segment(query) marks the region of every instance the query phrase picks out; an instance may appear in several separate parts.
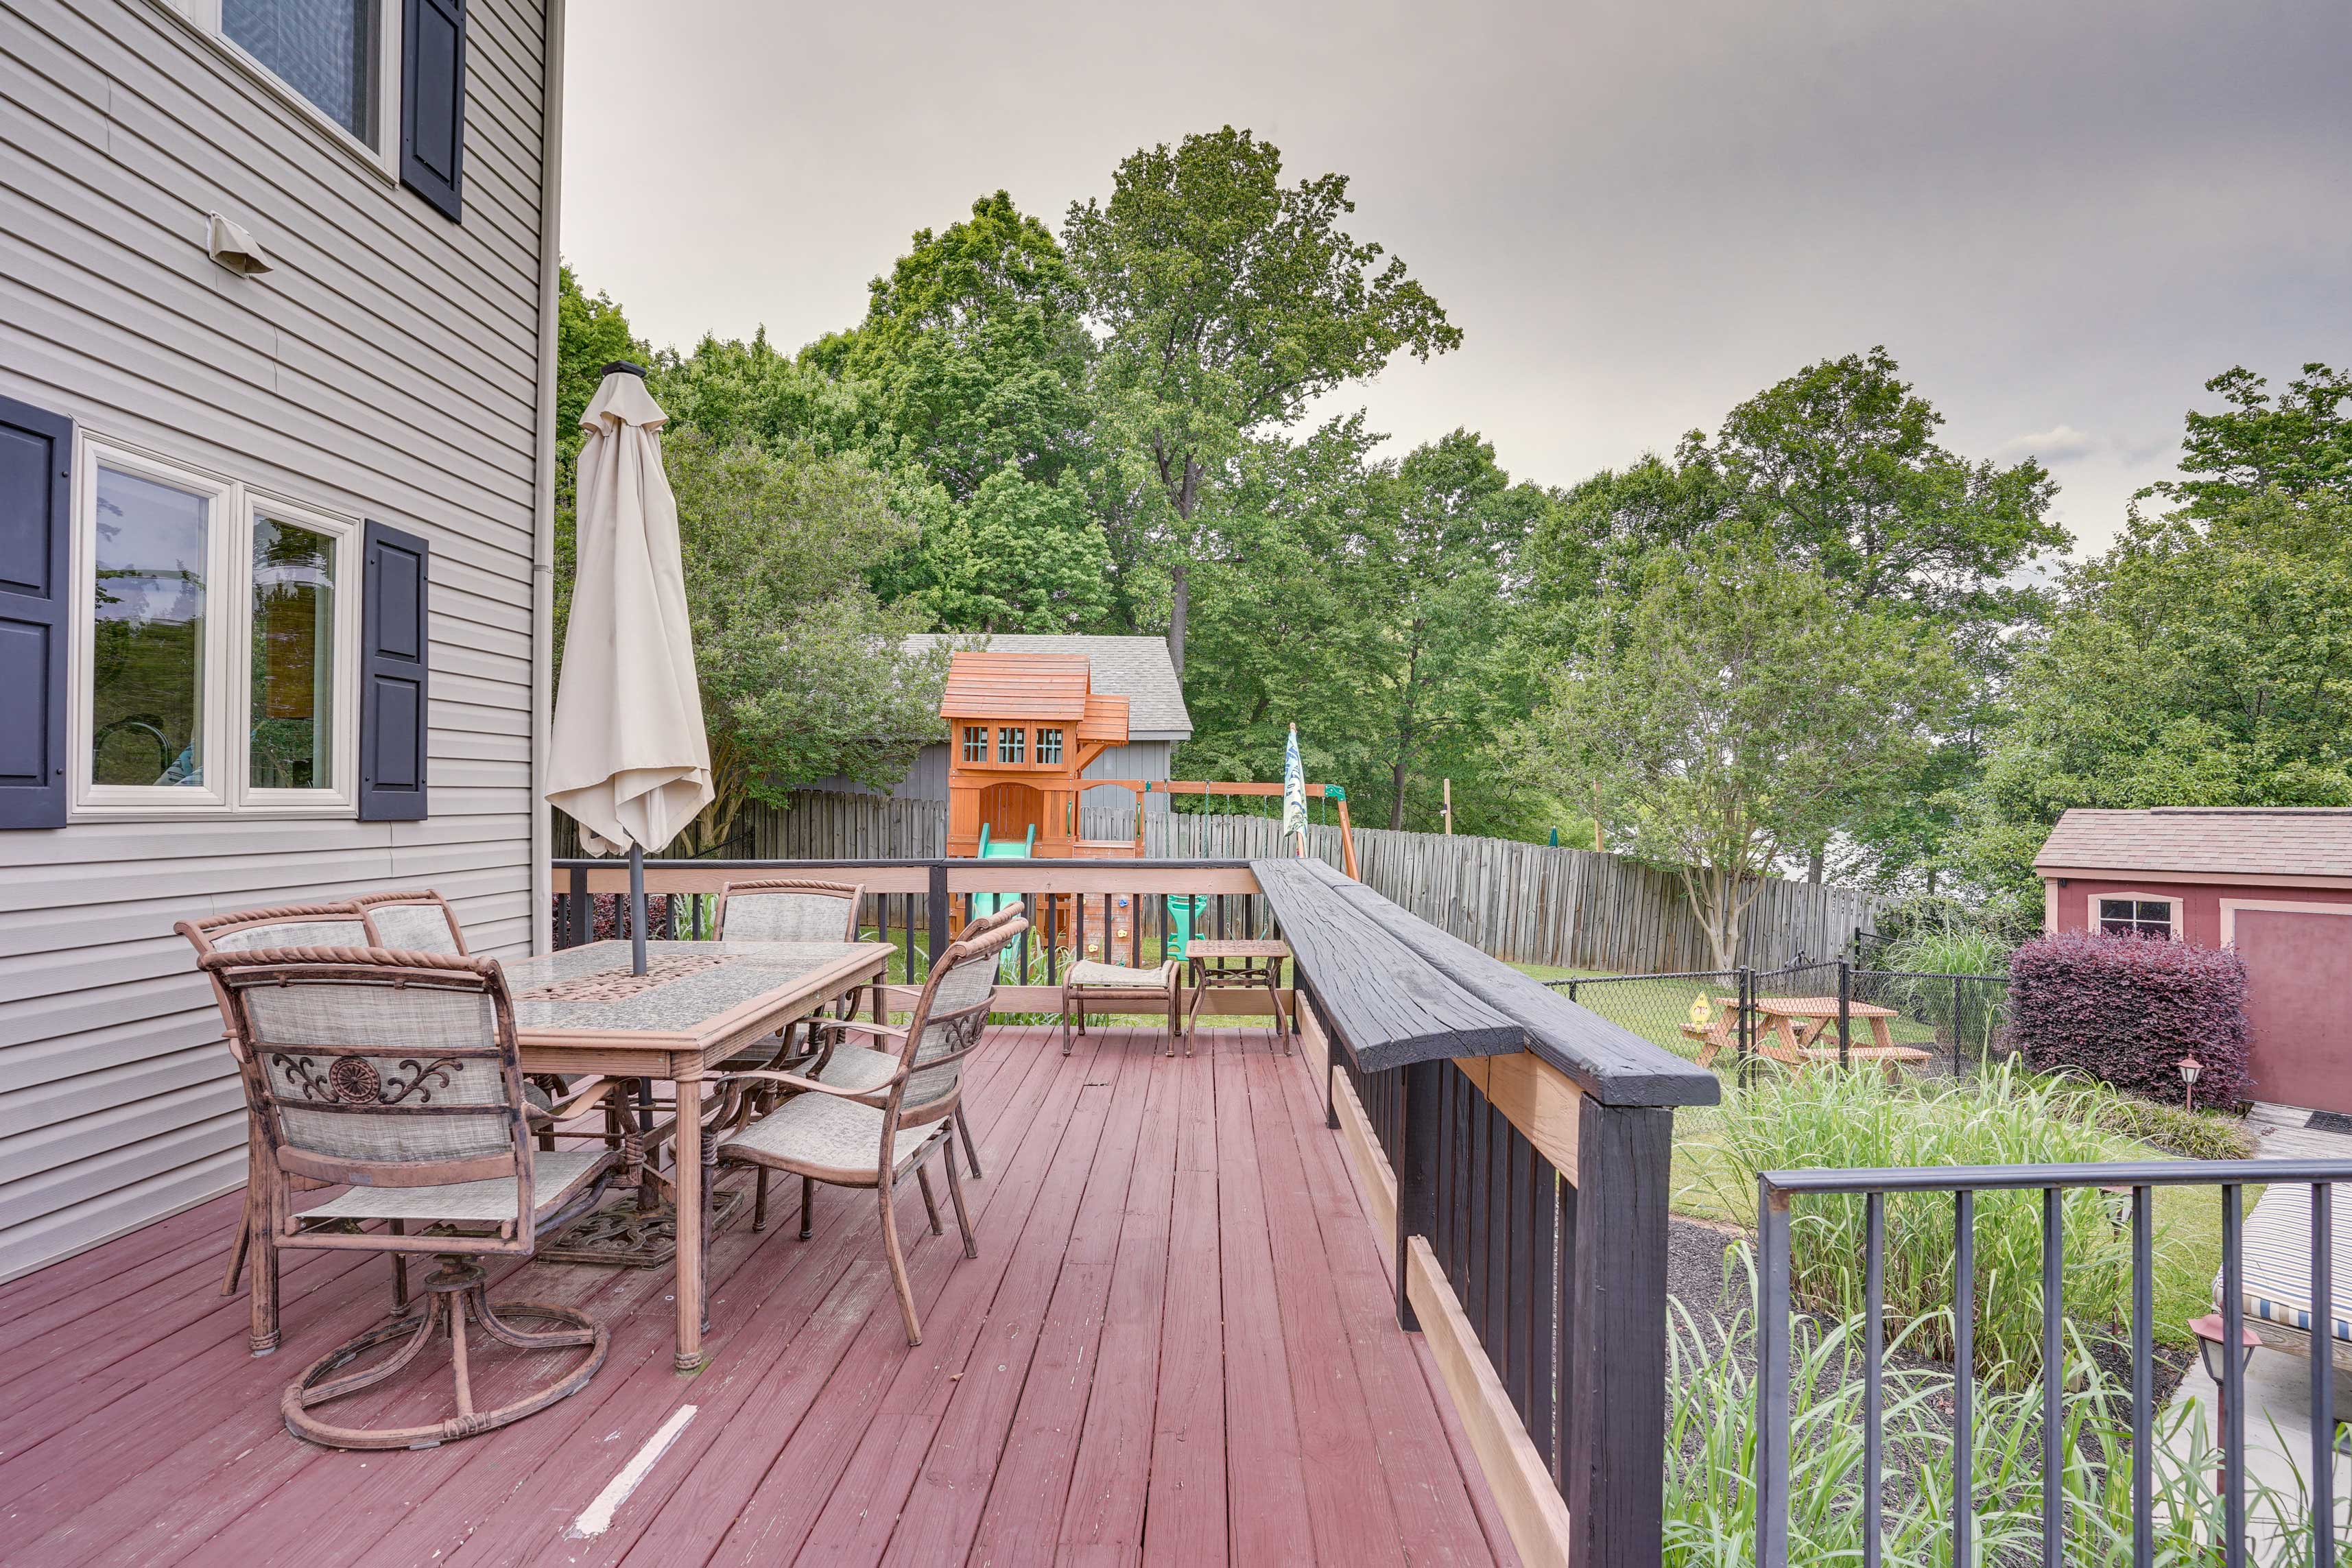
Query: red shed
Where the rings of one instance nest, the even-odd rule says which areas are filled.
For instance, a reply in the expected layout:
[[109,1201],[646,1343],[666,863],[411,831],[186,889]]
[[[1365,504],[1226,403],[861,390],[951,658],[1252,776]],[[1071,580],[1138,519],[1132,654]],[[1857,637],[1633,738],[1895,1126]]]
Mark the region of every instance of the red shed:
[[2257,1099],[2352,1114],[2352,809],[2161,807],[2148,810],[2069,809],[2056,825],[2034,862],[2045,888],[2045,930],[2096,929],[2238,948],[2248,966],[2252,1063]]

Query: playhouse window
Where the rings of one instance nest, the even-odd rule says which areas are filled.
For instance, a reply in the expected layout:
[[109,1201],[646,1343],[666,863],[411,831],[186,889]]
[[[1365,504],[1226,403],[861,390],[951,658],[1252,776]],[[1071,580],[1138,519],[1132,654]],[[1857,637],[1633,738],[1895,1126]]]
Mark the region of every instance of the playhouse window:
[[1058,766],[1062,761],[1063,731],[1057,728],[1041,728],[1036,732],[1036,761],[1039,765]]
[[2105,898],[2098,900],[2099,929],[2103,934],[2169,939],[2173,933],[2173,904],[2170,900],[2125,898]]
[[985,763],[988,759],[988,733],[986,726],[964,726],[962,733],[962,760],[968,763]]
[[1023,728],[1007,726],[999,728],[998,760],[1000,763],[1020,763],[1025,761],[1026,731]]

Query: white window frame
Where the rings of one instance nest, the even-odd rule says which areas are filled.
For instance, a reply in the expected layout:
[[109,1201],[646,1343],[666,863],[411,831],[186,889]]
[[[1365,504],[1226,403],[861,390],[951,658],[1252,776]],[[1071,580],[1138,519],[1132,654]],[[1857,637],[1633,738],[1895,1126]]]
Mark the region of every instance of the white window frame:
[[377,173],[396,184],[399,175],[403,27],[404,0],[377,0],[378,16],[373,143],[357,137],[224,32],[222,21],[222,0],[152,0],[157,7],[186,26],[237,69],[325,132],[341,147],[356,155]]
[[2099,910],[2100,901],[2106,900],[2128,900],[2134,902],[2163,902],[2168,908],[2168,941],[2182,942],[2183,901],[2178,895],[2125,889],[2106,889],[2092,892],[2086,907],[2086,929],[2095,934],[2103,934],[2103,918]]
[[[278,818],[356,817],[357,803],[360,616],[363,571],[363,523],[359,520],[85,430],[77,430],[71,552],[72,619],[68,642],[71,695],[68,720],[74,821],[256,816]],[[206,545],[206,597],[202,702],[204,784],[195,786],[97,784],[93,776],[96,536],[98,478],[104,467],[207,496],[211,503]],[[312,790],[255,789],[249,785],[253,535],[256,512],[335,538],[333,689],[330,724],[331,787]]]

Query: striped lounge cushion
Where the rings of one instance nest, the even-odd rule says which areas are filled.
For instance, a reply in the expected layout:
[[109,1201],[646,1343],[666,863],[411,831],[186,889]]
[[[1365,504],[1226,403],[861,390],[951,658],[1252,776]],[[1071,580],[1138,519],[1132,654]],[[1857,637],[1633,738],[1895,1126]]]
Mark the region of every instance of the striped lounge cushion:
[[[2311,1189],[2307,1184],[2271,1185],[2245,1220],[2243,1234],[2244,1310],[2248,1317],[2309,1332],[2313,1328]],[[2332,1206],[2332,1333],[2337,1341],[2352,1342],[2352,1187],[2336,1191]],[[2220,1298],[2221,1281],[2217,1276],[2214,1293]]]

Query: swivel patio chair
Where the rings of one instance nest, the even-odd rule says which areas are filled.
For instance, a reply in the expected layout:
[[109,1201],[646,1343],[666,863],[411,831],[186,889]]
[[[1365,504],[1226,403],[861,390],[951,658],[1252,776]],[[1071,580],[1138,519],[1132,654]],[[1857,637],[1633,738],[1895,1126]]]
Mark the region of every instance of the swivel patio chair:
[[[767,1069],[720,1075],[730,1100],[772,1087],[788,1097],[731,1132],[718,1147],[719,1163],[751,1165],[758,1173],[753,1227],[765,1227],[768,1176],[777,1171],[802,1177],[802,1239],[810,1237],[814,1193],[818,1183],[877,1190],[885,1249],[910,1346],[921,1343],[920,1324],[907,1274],[895,1214],[895,1186],[911,1171],[920,1186],[932,1235],[944,1234],[925,1164],[934,1152],[941,1154],[966,1258],[979,1256],[950,1145],[954,1115],[961,1107],[961,1064],[982,1037],[992,1004],[998,954],[1027,927],[1016,917],[950,945],[932,970],[905,1028],[855,1019],[826,1020],[817,1026],[827,1047],[820,1078]],[[847,1044],[850,1034],[869,1037],[873,1047]]]
[[[481,1258],[531,1257],[537,1237],[591,1209],[614,1177],[633,1175],[635,1149],[534,1150],[511,1001],[499,964],[486,958],[349,947],[307,946],[210,952],[201,962],[226,995],[250,1058],[248,1078],[259,1100],[261,1247],[254,1259],[274,1316],[278,1248],[299,1247],[436,1256],[441,1266],[420,1285],[425,1301],[404,1317],[379,1323],[320,1357],[281,1395],[281,1412],[290,1432],[325,1446],[351,1448],[425,1447],[509,1424],[584,1387],[607,1352],[606,1331],[572,1308],[490,1301]],[[433,1424],[392,1427],[332,1424],[313,1412],[384,1382],[444,1335],[449,1342],[457,1413]],[[569,1370],[488,1409],[476,1406],[467,1325],[519,1352],[583,1351]],[[347,1189],[306,1210],[293,1208],[289,1180],[299,1176]],[[583,1093],[573,1112],[619,1087],[606,1079]],[[392,1225],[389,1234],[357,1229],[377,1220]]]
[[[199,961],[209,952],[305,945],[366,946],[372,943],[363,915],[354,902],[342,901],[282,906],[215,915],[175,923],[174,930],[194,946]],[[220,1294],[230,1297],[236,1292],[248,1253],[255,1223],[254,1192],[249,1188]],[[242,1075],[250,1055],[239,1036],[236,1019],[226,992],[215,976],[212,986],[234,1062]],[[404,1267],[395,1263],[395,1307],[406,1306]],[[247,1101],[249,1112],[256,1103],[248,1085]]]
[[426,889],[367,894],[352,900],[367,926],[371,946],[403,951],[467,954],[461,925],[447,900],[436,891]]

